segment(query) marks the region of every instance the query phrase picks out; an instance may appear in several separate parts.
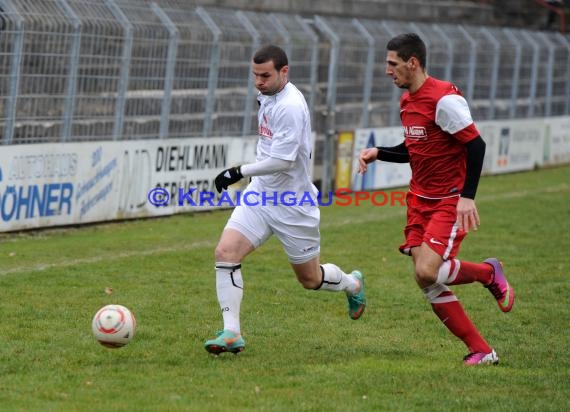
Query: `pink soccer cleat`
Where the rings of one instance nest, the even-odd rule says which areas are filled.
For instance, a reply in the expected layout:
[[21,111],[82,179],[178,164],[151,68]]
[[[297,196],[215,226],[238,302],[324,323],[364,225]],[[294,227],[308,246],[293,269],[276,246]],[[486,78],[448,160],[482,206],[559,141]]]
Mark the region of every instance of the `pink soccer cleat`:
[[490,353],[478,352],[469,353],[469,354],[465,356],[463,361],[465,365],[470,366],[484,364],[491,364],[495,365],[499,363],[499,357],[493,349]]
[[495,298],[501,311],[505,312],[509,312],[513,306],[515,295],[513,289],[508,282],[504,274],[501,263],[495,258],[489,258],[483,262],[492,266],[494,271],[493,278],[490,284],[484,286],[486,287]]

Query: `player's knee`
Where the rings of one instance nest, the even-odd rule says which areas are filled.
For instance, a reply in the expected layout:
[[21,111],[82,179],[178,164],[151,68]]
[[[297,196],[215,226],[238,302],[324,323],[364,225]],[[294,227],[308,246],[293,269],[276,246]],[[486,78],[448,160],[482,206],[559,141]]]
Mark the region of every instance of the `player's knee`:
[[299,279],[299,281],[304,288],[310,290],[318,289],[321,284],[321,282],[320,281],[316,281],[313,279],[308,279],[302,278],[304,279]]
[[318,282],[309,281],[307,282],[301,282],[302,286],[307,290],[316,290],[320,288],[321,284],[322,283]]
[[305,289],[313,290],[316,289],[320,287],[322,283],[322,279],[315,276],[311,276],[310,274],[304,273],[300,273],[302,274],[297,274],[297,278],[298,280]]
[[415,278],[417,283],[421,285],[424,284],[431,284],[437,281],[437,270],[434,271],[432,267],[428,265],[422,265],[421,262],[417,262],[415,266]]
[[220,262],[237,262],[238,257],[238,253],[235,249],[221,243],[216,246],[215,252],[215,261]]

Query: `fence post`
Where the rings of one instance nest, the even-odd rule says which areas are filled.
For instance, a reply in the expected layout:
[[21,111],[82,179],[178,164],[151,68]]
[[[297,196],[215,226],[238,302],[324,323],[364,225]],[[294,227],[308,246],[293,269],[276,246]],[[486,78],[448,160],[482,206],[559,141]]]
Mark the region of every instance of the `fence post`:
[[487,28],[481,28],[482,33],[493,45],[493,59],[492,64],[493,64],[491,76],[491,84],[489,92],[489,107],[487,117],[490,120],[495,118],[496,104],[496,96],[498,84],[498,78],[500,59],[500,44]]
[[445,69],[445,80],[452,81],[453,66],[454,60],[454,43],[449,37],[441,28],[438,24],[433,24],[432,27],[444,40],[446,42],[448,54],[448,62]]
[[522,46],[518,39],[514,34],[511,29],[504,28],[503,30],[506,35],[509,39],[515,46],[515,59],[513,69],[513,75],[511,85],[511,101],[509,115],[511,118],[515,118],[517,111],[517,106],[518,94],[520,79],[520,70],[522,59]]
[[565,114],[570,114],[570,43],[565,36],[560,33],[556,33],[558,38],[565,46],[567,50],[567,54],[566,77],[565,100]]
[[163,24],[167,27],[169,34],[169,42],[165,72],[164,95],[161,110],[161,116],[159,134],[160,139],[168,138],[171,107],[172,94],[177,56],[178,43],[179,39],[179,32],[176,26],[164,11],[160,7],[159,5],[153,2],[150,7]]
[[[246,136],[251,134],[252,113],[254,105],[254,78],[250,75],[248,78],[248,86],[246,102],[245,101],[244,120],[242,130],[242,136]],[[252,48],[255,53],[260,46],[260,34],[242,11],[237,11],[236,15],[245,28],[252,37]]]
[[367,56],[367,60],[364,80],[363,89],[362,117],[361,118],[360,127],[365,128],[369,127],[370,109],[370,104],[373,85],[373,76],[375,65],[375,48],[376,46],[374,37],[369,32],[359,20],[355,18],[351,21],[359,32],[365,39],[368,45]]
[[125,36],[122,55],[122,62],[117,94],[117,98],[115,112],[115,118],[113,132],[113,140],[117,140],[122,137],[125,111],[126,95],[128,88],[133,42],[133,26],[120,8],[114,2],[114,0],[105,0],[106,5],[107,5],[115,18],[122,24],[125,31]]
[[319,40],[318,36],[305,20],[300,16],[296,15],[295,18],[302,28],[304,32],[310,36],[312,41],[311,52],[311,58],[310,63],[311,67],[310,76],[310,92],[308,102],[309,109],[313,123],[314,125],[314,114],[316,103],[318,72],[318,68]]
[[213,42],[211,51],[209,71],[208,72],[208,92],[206,98],[205,110],[202,136],[207,137],[212,133],[213,117],[216,99],[216,93],[219,77],[220,47],[220,39],[222,32],[211,17],[203,7],[196,7],[196,13],[206,25],[210,31],[213,37]]
[[8,95],[6,103],[6,119],[3,140],[4,145],[12,144],[14,136],[14,132],[16,120],[18,95],[21,75],[20,69],[22,57],[24,34],[24,18],[18,14],[17,10],[12,5],[9,0],[0,0],[0,4],[4,5],[4,10],[9,13],[14,22],[15,29],[14,34],[15,39],[13,43],[12,58],[10,69],[10,82]]
[[283,39],[285,43],[283,47],[290,61],[292,57],[292,52],[291,37],[289,32],[282,23],[279,19],[274,13],[270,13],[268,17],[271,22],[276,30]]
[[545,106],[544,115],[548,117],[552,115],[552,107],[553,85],[553,75],[555,60],[555,47],[552,41],[551,42],[545,33],[537,33],[544,41],[548,48],[548,61],[545,67],[546,72],[547,70],[546,77]]
[[469,64],[468,75],[468,83],[467,87],[466,96],[467,101],[473,101],[474,97],[475,75],[476,71],[477,57],[477,43],[473,37],[467,32],[463,26],[458,26],[458,28],[470,44]]
[[336,33],[326,22],[323,18],[315,15],[315,23],[320,30],[327,36],[331,43],[331,50],[328,71],[328,76],[325,135],[325,146],[323,162],[323,167],[321,183],[321,193],[329,193],[331,190],[331,183],[334,173],[334,148],[336,128],[336,107],[337,77],[340,46],[340,41],[339,37]]
[[533,50],[533,59],[531,71],[531,78],[529,96],[529,105],[527,111],[527,117],[534,117],[534,112],[536,101],[536,96],[538,76],[538,71],[540,59],[540,48],[537,42],[525,31],[521,31],[522,34],[526,39],[532,46]]
[[74,107],[77,85],[77,77],[80,55],[82,24],[80,19],[69,5],[66,0],[57,0],[64,12],[71,20],[73,24],[74,33],[73,33],[71,50],[69,58],[69,65],[66,89],[66,94],[63,117],[63,127],[61,141],[65,142],[69,141],[71,137],[74,114]]
[[[389,126],[395,126],[400,125],[399,108],[400,110],[399,103],[401,93],[398,87],[394,86],[392,89],[392,93],[390,105],[391,109],[390,108]],[[386,21],[382,21],[382,26],[389,36],[393,38],[397,35],[389,26]]]

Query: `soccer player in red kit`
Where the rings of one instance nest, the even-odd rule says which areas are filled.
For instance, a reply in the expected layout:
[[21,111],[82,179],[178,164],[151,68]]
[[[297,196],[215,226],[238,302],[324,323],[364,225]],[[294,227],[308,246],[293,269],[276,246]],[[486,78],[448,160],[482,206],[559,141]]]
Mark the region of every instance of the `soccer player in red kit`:
[[404,230],[405,242],[399,250],[413,258],[416,281],[441,322],[467,346],[469,354],[463,358],[466,365],[497,364],[500,358],[480,334],[464,311],[463,307],[448,286],[478,282],[482,283],[494,296],[501,311],[509,313],[514,302],[514,291],[504,275],[501,263],[495,258],[486,259],[483,263],[471,263],[456,258],[461,242],[470,229],[476,230],[480,221],[474,200],[482,168],[486,145],[473,122],[467,102],[453,84],[430,77],[425,70],[426,46],[418,34],[408,33],[393,37],[387,44],[386,74],[392,78],[395,85],[406,90],[400,99],[400,114],[405,140],[398,146],[363,149],[359,158],[359,173],[366,173],[368,164],[376,160],[410,164],[412,174],[407,200],[407,223]]

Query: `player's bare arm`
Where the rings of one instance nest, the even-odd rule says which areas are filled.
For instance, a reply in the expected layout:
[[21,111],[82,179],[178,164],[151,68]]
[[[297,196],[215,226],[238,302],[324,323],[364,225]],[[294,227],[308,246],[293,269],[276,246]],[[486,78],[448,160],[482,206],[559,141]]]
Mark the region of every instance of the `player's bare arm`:
[[368,149],[364,149],[360,152],[359,161],[359,168],[358,173],[362,174],[366,173],[367,169],[367,164],[377,160],[378,154],[378,148],[366,148]]
[[364,174],[367,170],[367,164],[375,160],[378,160],[395,163],[408,163],[410,159],[408,150],[404,141],[398,145],[391,147],[380,147],[364,149],[361,152],[359,159],[359,173]]

